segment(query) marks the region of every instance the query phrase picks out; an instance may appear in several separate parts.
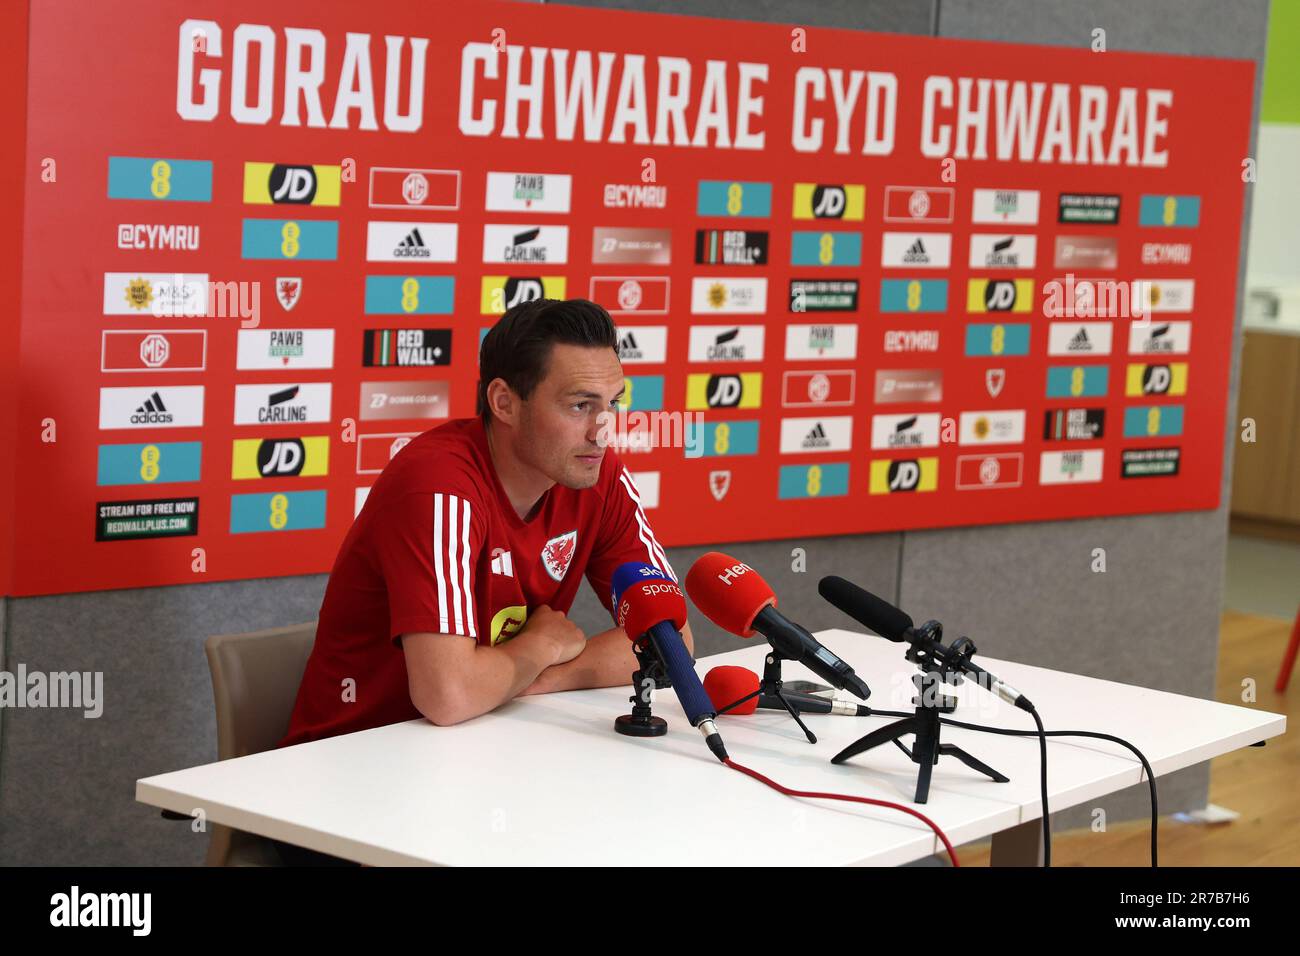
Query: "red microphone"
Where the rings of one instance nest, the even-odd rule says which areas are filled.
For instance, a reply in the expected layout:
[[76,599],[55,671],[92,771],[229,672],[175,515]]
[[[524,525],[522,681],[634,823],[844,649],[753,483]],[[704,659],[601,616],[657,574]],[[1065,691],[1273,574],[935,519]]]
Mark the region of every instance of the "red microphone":
[[797,693],[783,692],[784,704],[780,697],[766,693],[757,694],[738,707],[722,712],[722,708],[760,689],[760,677],[748,668],[731,665],[722,665],[711,668],[702,683],[719,716],[738,715],[751,715],[758,709],[784,711],[788,702],[800,713],[827,714],[853,716],[872,716],[870,707],[837,699]]
[[755,695],[743,704],[726,712],[730,715],[751,715],[757,710],[759,695],[753,693],[759,690],[760,684],[758,675],[749,668],[731,665],[722,665],[712,668],[704,678],[703,685],[715,709],[719,710],[750,694]]
[[751,566],[720,552],[708,552],[695,562],[686,576],[686,591],[699,609],[711,622],[726,631],[747,638],[757,632],[762,634],[780,657],[800,663],[834,687],[847,690],[866,701],[871,690],[854,672],[852,667],[823,645],[803,627],[789,620],[776,609],[777,599],[771,588]]
[[753,622],[756,617],[764,608],[777,606],[777,598],[768,584],[748,565],[720,552],[709,552],[699,558],[690,569],[686,579],[686,590],[697,607],[708,619],[723,630],[745,638],[754,636]]

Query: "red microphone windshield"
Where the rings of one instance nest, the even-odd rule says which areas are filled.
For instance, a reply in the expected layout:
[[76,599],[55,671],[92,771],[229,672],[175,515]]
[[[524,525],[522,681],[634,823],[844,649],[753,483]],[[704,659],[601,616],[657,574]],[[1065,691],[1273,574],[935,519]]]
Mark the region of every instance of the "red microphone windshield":
[[[759,677],[755,672],[745,667],[729,665],[713,667],[704,678],[703,685],[715,710],[718,710],[758,690],[760,686]],[[725,713],[729,715],[749,715],[756,711],[758,704],[758,696],[756,695],[743,704]]]
[[709,552],[698,559],[687,574],[686,591],[700,611],[711,621],[725,631],[744,637],[753,637],[752,621],[765,606],[776,606],[776,598],[772,590],[755,570],[737,559],[718,552]]
[[668,621],[680,632],[687,619],[685,596],[673,581],[665,579],[645,579],[633,583],[625,589],[615,610],[615,619],[619,627],[624,628],[629,639],[635,641],[657,624]]

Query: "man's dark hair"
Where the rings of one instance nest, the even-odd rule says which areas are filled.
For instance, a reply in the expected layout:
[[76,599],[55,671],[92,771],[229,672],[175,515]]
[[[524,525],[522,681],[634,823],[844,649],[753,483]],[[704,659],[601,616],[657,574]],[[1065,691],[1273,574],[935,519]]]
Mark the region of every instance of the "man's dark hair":
[[537,299],[517,305],[508,310],[486,334],[480,348],[477,390],[477,411],[486,426],[492,417],[487,398],[487,384],[500,377],[522,398],[527,399],[546,375],[552,345],[559,343],[618,350],[614,323],[604,308],[585,299]]

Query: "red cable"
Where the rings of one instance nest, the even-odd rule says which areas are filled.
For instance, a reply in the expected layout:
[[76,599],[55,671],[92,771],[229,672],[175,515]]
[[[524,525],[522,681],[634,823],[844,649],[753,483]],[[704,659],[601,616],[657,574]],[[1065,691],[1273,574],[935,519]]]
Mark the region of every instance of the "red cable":
[[762,774],[737,763],[729,758],[724,761],[725,765],[757,779],[785,795],[810,798],[820,798],[858,802],[897,809],[917,817],[929,826],[945,846],[953,867],[960,867],[954,848],[942,830],[931,820],[923,814],[907,806],[898,803],[853,795],[794,790],[779,784]]

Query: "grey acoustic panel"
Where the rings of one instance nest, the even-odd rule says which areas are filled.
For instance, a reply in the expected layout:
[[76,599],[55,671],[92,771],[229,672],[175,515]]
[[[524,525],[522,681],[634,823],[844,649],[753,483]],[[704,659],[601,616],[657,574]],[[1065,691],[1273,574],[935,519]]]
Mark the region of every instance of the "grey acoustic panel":
[[[1091,44],[1093,28],[1106,29],[1107,49],[1155,52],[1262,60],[1267,36],[1268,0],[1235,0],[1230,5],[1218,0],[1090,0],[938,0],[937,29],[938,36],[1087,47]],[[1231,28],[1225,29],[1225,14],[1231,9]]]
[[[931,34],[936,0],[818,0],[814,3],[795,0],[566,0],[565,5],[767,22],[788,23],[796,25],[847,28],[896,33]],[[720,37],[719,55],[730,49]]]
[[[904,536],[901,597],[915,617],[937,616],[971,634],[984,653],[1205,697],[1213,696],[1227,533],[1227,507],[1239,373],[1242,280],[1239,276],[1232,353],[1221,506],[1215,511],[911,533]],[[1222,29],[1222,5],[1214,0],[1150,0],[1141,4],[1110,0],[940,0],[937,21],[940,36],[1088,47],[1095,27],[1105,28],[1108,49],[1254,59],[1261,66],[1267,31],[1267,0],[1234,3],[1232,30]],[[1164,780],[1160,800],[1166,812],[1203,806],[1208,792],[1209,767],[1201,764]],[[1141,786],[1097,802],[1113,821],[1146,815],[1147,790]],[[1057,828],[1087,824],[1089,807],[1061,814],[1054,822]],[[1108,572],[1094,575],[1089,569],[1092,547],[1106,548]],[[1240,242],[1244,264],[1250,193]],[[1251,112],[1257,121],[1260,70]]]
[[0,761],[0,865],[185,865],[202,863],[208,836],[192,833],[188,823],[162,820],[158,812],[134,801],[135,779],[216,760],[215,716],[203,642],[209,634],[247,631],[315,619],[323,594],[326,576],[292,578],[103,592],[12,600],[8,609],[9,669],[24,663],[29,671],[102,671],[105,707],[99,719],[85,719],[79,710],[7,710]]

